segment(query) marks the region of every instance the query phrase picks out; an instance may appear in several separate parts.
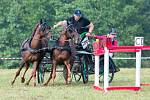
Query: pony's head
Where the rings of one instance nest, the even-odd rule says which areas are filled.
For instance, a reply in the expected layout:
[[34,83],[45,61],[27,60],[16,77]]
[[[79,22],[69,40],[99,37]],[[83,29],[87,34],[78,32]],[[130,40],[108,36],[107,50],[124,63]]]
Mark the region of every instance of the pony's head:
[[51,28],[46,21],[45,19],[44,22],[41,18],[39,26],[41,28],[39,30],[42,36],[47,36],[49,33],[49,31]]
[[36,35],[37,35],[41,38],[46,37],[51,35],[49,31],[51,28],[52,27],[48,26],[47,22],[44,20],[43,22],[42,18],[40,21],[36,26],[32,34],[32,37]]
[[67,41],[69,41],[70,37],[70,36],[66,30],[64,30],[60,33],[60,37],[58,39],[59,44],[63,46],[63,44],[64,46]]
[[65,30],[66,30],[67,34],[68,34],[69,38],[73,40],[73,43],[78,44],[79,40],[80,42],[80,37],[77,31],[74,27],[73,24],[69,23],[71,24],[68,24],[68,25]]

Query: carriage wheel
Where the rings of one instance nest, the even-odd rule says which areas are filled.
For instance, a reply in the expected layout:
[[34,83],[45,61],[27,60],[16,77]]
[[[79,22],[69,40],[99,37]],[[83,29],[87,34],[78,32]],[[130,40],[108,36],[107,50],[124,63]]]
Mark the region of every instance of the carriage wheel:
[[[111,83],[113,79],[114,75],[114,64],[112,59],[110,57],[109,60],[109,74],[108,75],[109,79],[109,83]],[[100,76],[99,81],[102,82],[104,81],[104,57],[100,57],[100,72],[99,73],[100,75],[99,78]]]
[[63,70],[63,76],[66,82],[67,80],[67,69],[64,65]]
[[81,78],[81,69],[79,63],[75,63],[72,68],[72,75],[77,83],[78,82],[79,82]]
[[74,73],[73,76],[74,77],[76,82],[79,82],[81,78],[81,73]]
[[44,65],[40,64],[37,74],[38,74],[37,77],[38,75],[37,79],[38,77],[38,83],[40,84],[44,82],[45,69],[45,65],[43,64]]
[[83,55],[80,60],[81,60],[81,73],[84,85],[85,84],[88,82],[88,66],[86,62],[86,57],[87,56]]

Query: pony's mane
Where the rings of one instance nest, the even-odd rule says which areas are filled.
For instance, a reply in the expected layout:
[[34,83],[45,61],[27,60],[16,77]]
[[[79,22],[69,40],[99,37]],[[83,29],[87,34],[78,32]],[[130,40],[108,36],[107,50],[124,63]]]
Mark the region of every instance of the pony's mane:
[[31,35],[32,38],[34,36],[37,29],[40,24],[39,23],[37,24],[36,25]]

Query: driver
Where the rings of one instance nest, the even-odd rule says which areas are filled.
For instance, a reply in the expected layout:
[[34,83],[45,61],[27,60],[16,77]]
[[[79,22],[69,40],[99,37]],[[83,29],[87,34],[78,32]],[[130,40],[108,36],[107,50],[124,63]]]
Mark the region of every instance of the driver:
[[[79,35],[85,32],[86,32],[86,36],[87,34],[90,35],[91,34],[94,28],[94,27],[93,23],[88,20],[87,18],[83,17],[83,15],[80,9],[75,9],[75,10],[72,17],[71,17],[66,20],[58,22],[57,24],[52,27],[55,28],[59,26],[61,26],[65,28],[66,27],[71,24],[73,25],[73,26],[76,30]],[[75,47],[73,44],[70,45],[72,49],[71,52],[72,50],[72,55],[74,58],[76,54],[75,51],[76,53]],[[85,35],[84,36],[85,38]]]
[[78,34],[80,34],[84,32],[87,32],[87,34],[93,33],[92,32],[94,28],[94,27],[93,23],[88,20],[87,18],[83,17],[83,15],[80,9],[76,9],[73,14],[74,15],[66,20],[58,22],[57,24],[52,27],[55,28],[58,26],[62,26],[65,27],[70,24],[73,24],[74,28],[77,30]]

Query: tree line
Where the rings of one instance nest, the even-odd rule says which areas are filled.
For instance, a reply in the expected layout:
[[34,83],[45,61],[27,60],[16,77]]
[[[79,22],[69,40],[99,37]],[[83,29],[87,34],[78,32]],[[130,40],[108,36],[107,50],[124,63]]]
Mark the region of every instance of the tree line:
[[[103,34],[107,34],[110,28],[112,28],[112,27],[117,29],[118,34],[117,38],[119,42],[119,45],[134,45],[134,41],[133,41],[135,36],[143,36],[144,38],[144,44],[149,46],[150,40],[149,41],[150,35],[150,0],[0,0],[0,53],[0,57],[20,57],[20,48],[21,42],[30,36],[32,32],[35,25],[41,18],[46,19],[49,25],[52,26],[58,22],[59,21],[64,20],[71,16],[72,16],[74,9],[79,8],[89,20],[93,22],[94,26],[95,26],[93,34],[101,35]],[[4,61],[0,60],[0,68],[14,68],[18,66],[18,62],[16,61]],[[116,62],[118,66],[122,66],[127,65],[126,67],[134,66],[133,62],[122,60],[120,61],[116,61]],[[124,54],[125,53],[114,54],[117,56],[127,57],[130,56],[134,56],[134,55],[130,53]],[[55,29],[57,30],[52,30],[53,35],[58,35],[59,33],[59,29]],[[143,56],[147,56],[150,52],[143,52]],[[146,61],[144,66],[148,66],[148,61]]]

